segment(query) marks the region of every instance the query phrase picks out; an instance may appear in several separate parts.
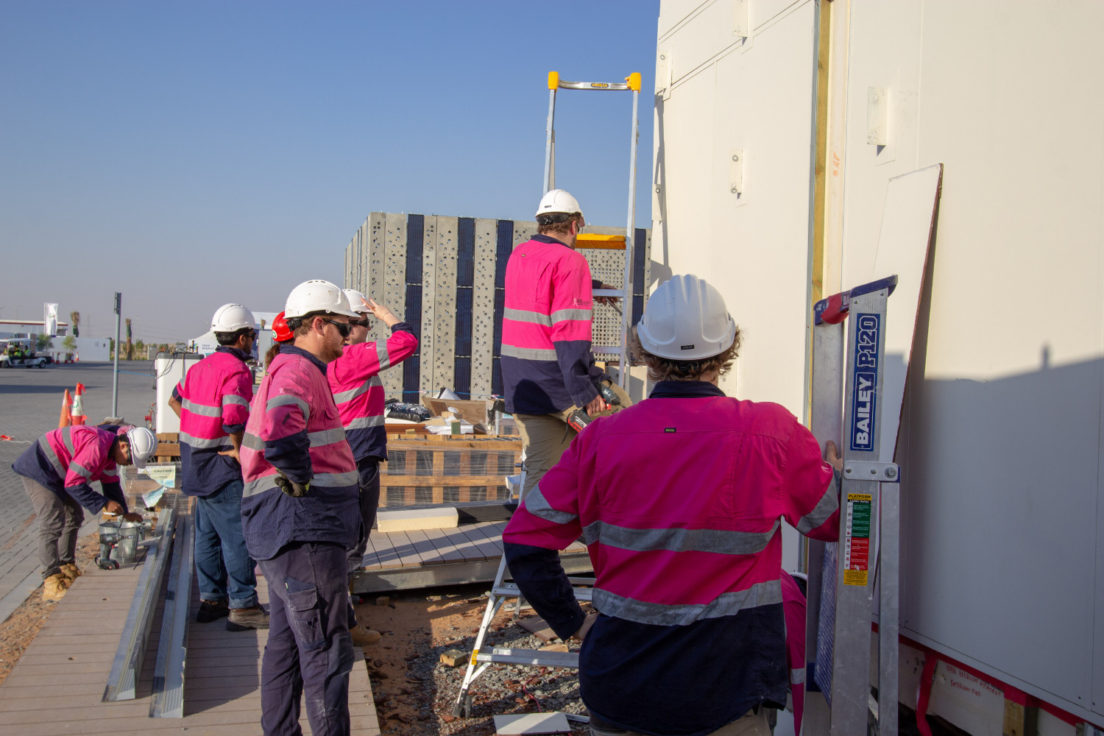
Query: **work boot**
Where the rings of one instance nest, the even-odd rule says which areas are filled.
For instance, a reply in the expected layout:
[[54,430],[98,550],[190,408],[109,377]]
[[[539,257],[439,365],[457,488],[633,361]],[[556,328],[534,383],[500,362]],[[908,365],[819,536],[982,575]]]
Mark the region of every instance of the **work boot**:
[[67,578],[72,583],[75,579],[83,574],[83,571],[74,563],[71,562],[62,564],[60,570],[61,574]]
[[226,601],[213,601],[201,600],[196,616],[197,623],[208,623],[229,615],[229,610]]
[[69,579],[59,572],[48,577],[44,580],[43,593],[43,600],[49,602],[55,602],[60,601],[67,591],[69,584]]
[[355,646],[362,647],[376,644],[382,637],[381,633],[375,630],[365,627],[362,623],[357,623],[354,627],[350,628],[349,632]]
[[269,629],[269,616],[260,605],[254,607],[239,609],[230,609],[226,627],[228,631],[243,631],[253,629]]

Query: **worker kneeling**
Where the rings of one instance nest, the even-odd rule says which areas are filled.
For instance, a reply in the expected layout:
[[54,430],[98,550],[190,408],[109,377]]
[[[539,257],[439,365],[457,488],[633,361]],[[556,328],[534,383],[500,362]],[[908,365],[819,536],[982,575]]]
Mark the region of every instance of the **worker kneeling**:
[[[815,437],[782,406],[727,398],[717,385],[736,357],[741,338],[718,290],[696,276],[675,276],[656,290],[634,332],[633,347],[657,383],[648,399],[615,415],[597,418],[527,496],[503,533],[506,557],[521,592],[561,638],[581,638],[579,673],[582,697],[591,714],[592,734],[769,734],[767,708],[784,706],[789,683],[781,582],[781,518],[812,538],[833,540],[838,532],[837,451],[829,444],[825,463]],[[588,548],[596,576],[592,613],[583,614],[556,554],[581,535]]]

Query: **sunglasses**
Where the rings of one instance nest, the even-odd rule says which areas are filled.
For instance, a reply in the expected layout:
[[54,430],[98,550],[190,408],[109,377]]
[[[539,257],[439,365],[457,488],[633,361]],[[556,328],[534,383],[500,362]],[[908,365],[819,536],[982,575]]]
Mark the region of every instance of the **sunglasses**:
[[349,323],[332,320],[327,318],[323,318],[323,321],[334,326],[338,331],[341,337],[345,338],[349,336],[351,330],[351,326]]

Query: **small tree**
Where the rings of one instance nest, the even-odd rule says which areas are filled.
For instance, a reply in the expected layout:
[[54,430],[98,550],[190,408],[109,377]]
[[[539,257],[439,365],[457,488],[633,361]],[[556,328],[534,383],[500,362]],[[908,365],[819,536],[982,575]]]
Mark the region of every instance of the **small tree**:
[[52,339],[50,335],[43,333],[36,336],[36,351],[46,351],[51,347]]
[[62,344],[68,356],[72,356],[76,351],[77,347],[76,338],[72,335],[68,335],[63,339]]

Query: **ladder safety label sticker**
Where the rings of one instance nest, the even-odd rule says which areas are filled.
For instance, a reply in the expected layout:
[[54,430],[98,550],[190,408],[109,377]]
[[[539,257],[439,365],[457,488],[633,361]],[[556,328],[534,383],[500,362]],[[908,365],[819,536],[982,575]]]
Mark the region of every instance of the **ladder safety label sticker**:
[[843,581],[844,585],[859,586],[865,587],[868,583],[870,544],[871,518],[873,495],[865,493],[848,493],[846,507],[846,526],[844,532],[844,564]]
[[851,406],[851,416],[849,446],[852,451],[873,451],[876,434],[876,393],[879,369],[878,352],[881,339],[881,315],[868,313],[857,314],[855,352],[853,357],[854,385]]

